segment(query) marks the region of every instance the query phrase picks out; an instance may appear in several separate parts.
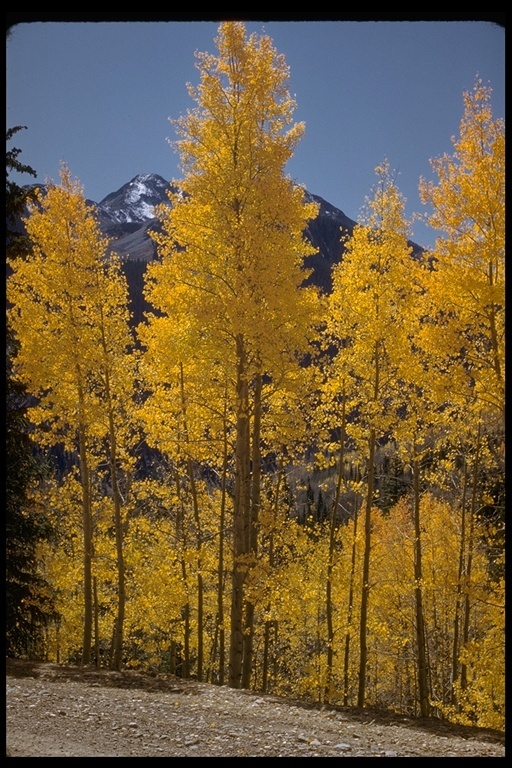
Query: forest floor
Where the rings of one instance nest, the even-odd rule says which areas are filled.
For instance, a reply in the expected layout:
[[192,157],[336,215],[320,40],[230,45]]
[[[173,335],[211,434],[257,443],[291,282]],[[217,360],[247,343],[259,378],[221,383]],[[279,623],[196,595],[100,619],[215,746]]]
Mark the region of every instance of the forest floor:
[[308,705],[299,701],[183,679],[168,674],[148,675],[133,671],[118,672],[52,664],[6,660],[7,706],[6,735],[7,755],[13,757],[254,757],[505,757],[505,736],[501,732],[453,725],[434,719],[418,719],[390,713],[352,708]]

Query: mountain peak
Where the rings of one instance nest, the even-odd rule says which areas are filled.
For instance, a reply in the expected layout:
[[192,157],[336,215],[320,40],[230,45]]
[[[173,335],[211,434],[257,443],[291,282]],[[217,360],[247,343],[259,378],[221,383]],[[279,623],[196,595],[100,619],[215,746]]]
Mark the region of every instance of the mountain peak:
[[101,212],[119,223],[144,223],[155,217],[155,209],[158,205],[167,200],[166,191],[170,189],[170,184],[163,177],[153,173],[146,173],[137,175],[123,186],[105,197],[98,205]]

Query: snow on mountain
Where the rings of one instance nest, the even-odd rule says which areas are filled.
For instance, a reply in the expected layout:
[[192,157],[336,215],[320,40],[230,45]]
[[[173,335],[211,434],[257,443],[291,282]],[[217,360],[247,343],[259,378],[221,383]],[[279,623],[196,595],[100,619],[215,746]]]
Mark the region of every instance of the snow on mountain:
[[142,224],[155,217],[155,207],[167,200],[166,190],[170,188],[169,183],[158,174],[140,174],[116,191],[109,194],[98,204],[98,210],[100,214],[120,224]]
[[[95,207],[102,231],[111,238],[111,248],[125,258],[132,260],[152,261],[156,256],[156,246],[148,233],[152,230],[158,230],[160,225],[155,216],[155,208],[162,203],[169,203],[166,191],[171,188],[170,183],[157,174],[139,174],[116,191],[108,195]],[[310,280],[329,290],[331,266],[340,259],[343,248],[340,242],[341,231],[350,233],[355,223],[341,211],[320,197],[305,191],[306,201],[318,203],[319,207],[318,216],[308,224],[305,235],[318,250],[318,254],[308,258],[308,266],[314,270]]]
[[[118,190],[109,194],[99,204],[91,200],[86,201],[94,210],[102,233],[110,240],[110,249],[121,256],[127,272],[133,304],[136,308],[137,322],[142,318],[142,283],[146,263],[158,258],[155,241],[151,238],[151,232],[159,231],[161,225],[155,214],[156,207],[163,203],[170,204],[166,191],[177,191],[171,184],[156,173],[138,174]],[[351,234],[356,223],[337,208],[322,198],[305,190],[305,201],[318,203],[318,215],[308,223],[303,236],[317,249],[316,254],[307,257],[305,266],[313,271],[306,282],[314,284],[329,293],[332,286],[332,267],[341,260],[344,249],[341,236]],[[411,242],[414,254],[420,252],[422,248]]]
[[[118,253],[124,260],[143,262],[151,261],[157,257],[155,241],[149,236],[151,232],[160,230],[160,223],[155,214],[156,207],[163,203],[171,205],[166,192],[176,189],[160,175],[152,173],[144,173],[136,176],[116,191],[109,194],[99,203],[88,200],[89,204],[94,208],[101,230],[110,240],[110,249]],[[319,196],[305,190],[305,198],[307,202],[316,202],[319,207],[317,216],[308,222],[304,235],[317,250],[316,254],[307,258],[306,266],[313,270],[308,282],[314,283],[329,293],[332,283],[332,267],[341,259],[344,247],[340,236],[351,234],[356,223],[337,208]],[[420,247],[411,242],[414,252],[422,251]]]

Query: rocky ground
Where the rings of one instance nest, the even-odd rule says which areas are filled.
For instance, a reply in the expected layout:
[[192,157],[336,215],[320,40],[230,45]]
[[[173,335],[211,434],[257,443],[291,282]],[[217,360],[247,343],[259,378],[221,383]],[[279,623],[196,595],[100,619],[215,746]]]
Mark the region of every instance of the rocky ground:
[[344,708],[308,706],[301,702],[185,680],[169,675],[150,676],[135,672],[117,672],[7,660],[7,698],[7,755],[13,757],[210,757],[290,757],[505,757],[505,736],[498,732],[453,726],[436,720],[420,720],[397,715]]

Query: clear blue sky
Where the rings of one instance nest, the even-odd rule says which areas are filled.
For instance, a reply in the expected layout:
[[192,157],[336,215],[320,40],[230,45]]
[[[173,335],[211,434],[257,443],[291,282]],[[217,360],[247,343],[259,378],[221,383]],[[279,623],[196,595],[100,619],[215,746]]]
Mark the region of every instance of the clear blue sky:
[[[372,19],[376,20],[245,20],[247,31],[268,34],[289,65],[291,90],[297,101],[296,119],[306,123],[306,132],[286,170],[291,177],[356,220],[375,181],[374,168],[386,157],[398,175],[397,184],[407,200],[407,215],[425,211],[418,198],[419,176],[431,178],[430,159],[454,150],[451,137],[458,136],[463,110],[463,91],[472,91],[477,75],[493,89],[492,102],[494,117],[505,117],[505,27],[490,20],[422,21]],[[167,141],[176,138],[168,118],[177,118],[194,105],[187,93],[186,82],[199,83],[194,51],[216,52],[217,21],[122,21],[53,21],[36,21],[54,14],[43,14],[12,26],[7,42],[6,127],[27,126],[10,144],[22,149],[20,160],[33,167],[42,183],[48,178],[58,182],[61,160],[80,181],[88,198],[98,202],[140,173],[157,173],[169,180],[179,178],[178,157]],[[427,247],[434,243],[435,233],[417,222],[413,227],[413,240]],[[20,185],[34,182],[32,176],[12,176]]]

